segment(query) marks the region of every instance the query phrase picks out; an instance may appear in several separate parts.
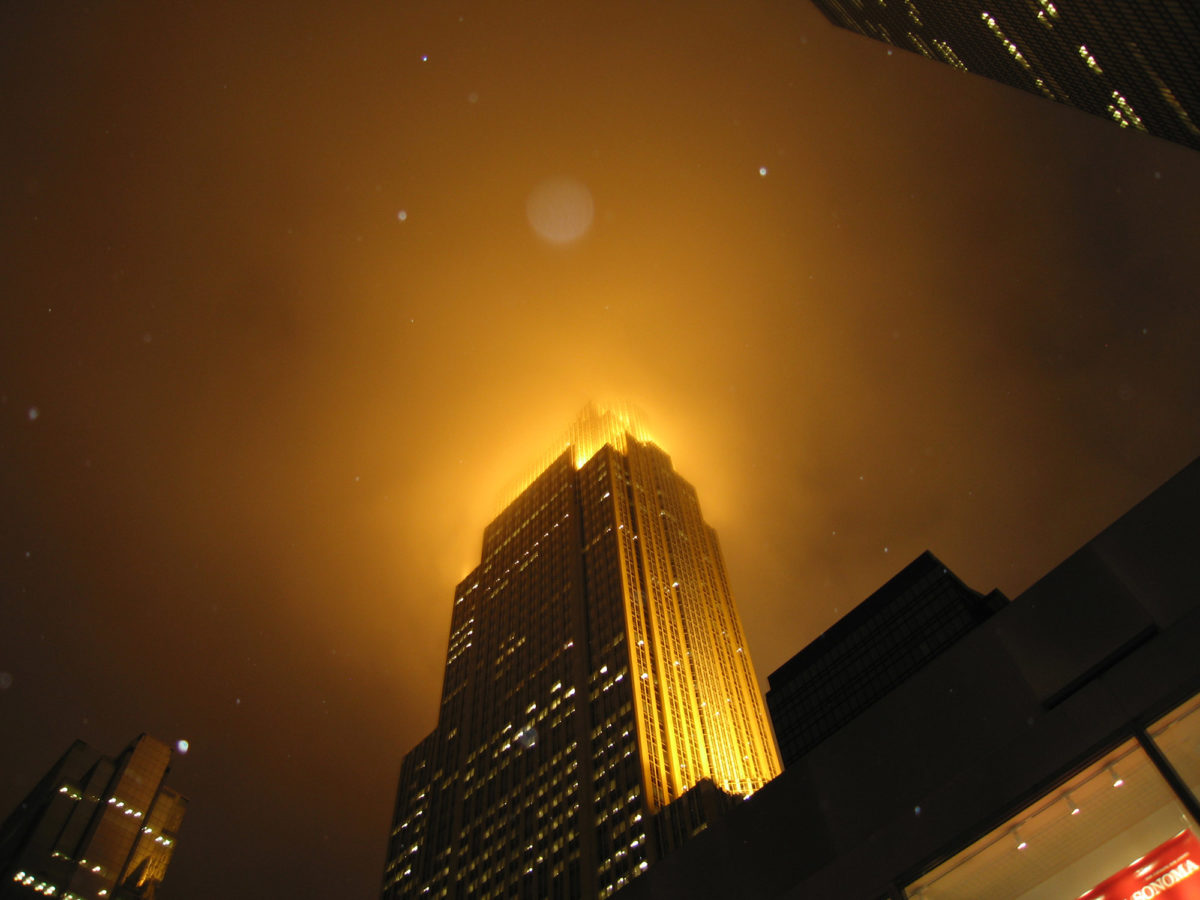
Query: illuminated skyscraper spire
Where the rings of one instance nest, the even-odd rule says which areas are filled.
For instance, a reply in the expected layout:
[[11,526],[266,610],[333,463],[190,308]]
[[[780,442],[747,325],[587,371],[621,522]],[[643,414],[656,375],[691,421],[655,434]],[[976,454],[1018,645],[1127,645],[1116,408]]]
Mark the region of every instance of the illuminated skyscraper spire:
[[643,423],[640,413],[627,404],[606,405],[602,406],[590,402],[569,430],[565,443],[574,448],[574,462],[578,469],[605,444],[610,444],[619,452],[625,452],[627,436],[643,442],[651,439]]
[[652,440],[641,413],[628,403],[599,404],[590,401],[566,431],[515,484],[505,495],[505,504],[512,501],[552,464],[569,447],[576,469],[580,468],[598,450],[607,443],[623,454],[628,436],[643,442]]

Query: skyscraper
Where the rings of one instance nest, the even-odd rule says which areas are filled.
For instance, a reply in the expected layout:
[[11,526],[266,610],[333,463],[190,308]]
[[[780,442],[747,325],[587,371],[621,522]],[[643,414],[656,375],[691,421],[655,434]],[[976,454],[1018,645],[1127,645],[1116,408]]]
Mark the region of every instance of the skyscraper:
[[834,24],[960,69],[982,75],[1120,124],[1200,150],[1200,13],[1195,4],[1174,0],[904,0],[812,0]]
[[0,898],[60,897],[70,900],[116,900],[153,897],[170,861],[187,801],[164,784],[172,753],[170,746],[144,733],[115,758],[107,757],[80,741],[74,743],[0,827]]
[[502,897],[605,898],[697,829],[732,796],[750,795],[780,771],[779,760],[714,532],[703,520],[694,489],[674,471],[669,458],[626,412],[588,410],[553,459],[485,530],[480,565],[456,588],[437,727],[403,762],[384,878],[383,897]]

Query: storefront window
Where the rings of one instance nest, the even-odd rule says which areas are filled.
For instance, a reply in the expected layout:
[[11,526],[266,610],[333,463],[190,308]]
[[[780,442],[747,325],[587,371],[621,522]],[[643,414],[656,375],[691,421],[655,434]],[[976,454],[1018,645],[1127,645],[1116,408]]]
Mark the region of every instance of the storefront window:
[[[1177,900],[1200,895],[1200,844],[1195,838],[1196,827],[1146,754],[1132,739],[1035,802],[960,853],[906,887],[906,897],[934,900],[1059,900],[1066,898],[1121,900],[1134,896],[1162,896],[1162,900]],[[1183,892],[1194,870],[1196,895]]]
[[1155,723],[1147,730],[1155,744],[1194,794],[1200,794],[1200,695],[1197,695]]

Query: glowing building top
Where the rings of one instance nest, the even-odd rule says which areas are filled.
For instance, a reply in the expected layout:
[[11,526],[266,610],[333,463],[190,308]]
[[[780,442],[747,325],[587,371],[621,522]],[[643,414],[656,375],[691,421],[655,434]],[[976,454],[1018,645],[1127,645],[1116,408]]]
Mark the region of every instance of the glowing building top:
[[577,470],[602,447],[609,444],[619,452],[625,452],[627,439],[631,437],[639,441],[653,441],[645,425],[643,415],[631,405],[626,403],[598,404],[590,401],[569,428],[505,494],[504,503],[510,502],[520,494],[568,448],[573,448],[574,465]]
[[564,444],[573,447],[575,468],[581,468],[604,444],[611,444],[619,453],[625,453],[627,436],[643,442],[652,440],[639,413],[627,404],[603,406],[589,404],[569,430]]

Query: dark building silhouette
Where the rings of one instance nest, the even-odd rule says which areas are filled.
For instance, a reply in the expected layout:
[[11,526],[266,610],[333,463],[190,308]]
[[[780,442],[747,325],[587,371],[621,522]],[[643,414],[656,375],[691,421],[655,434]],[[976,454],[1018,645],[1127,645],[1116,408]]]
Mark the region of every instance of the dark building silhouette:
[[171,859],[187,801],[163,783],[168,771],[172,752],[168,744],[143,734],[115,758],[104,755],[80,741],[75,742],[0,827],[0,899],[29,900],[39,897],[56,897],[68,900],[120,900],[124,898],[153,898]]
[[437,728],[403,759],[384,877],[383,897],[528,898],[604,898],[780,772],[778,756],[714,533],[702,517],[695,492],[627,413],[589,411],[547,465],[485,531],[480,565],[458,586],[454,602]]
[[1200,541],[1200,463],[1198,459],[1007,605],[999,609],[786,768],[784,773],[623,890],[620,899],[752,897],[767,900],[835,897],[841,900],[1085,899],[1184,900],[1200,892],[1200,573],[1195,557]]
[[769,676],[768,704],[784,767],[788,766],[909,677],[1008,602],[997,590],[985,596],[967,587],[930,552],[924,553],[799,653]]
[[1120,124],[1200,150],[1200,7],[1189,0],[905,0],[812,0],[832,23],[964,71],[972,72]]

